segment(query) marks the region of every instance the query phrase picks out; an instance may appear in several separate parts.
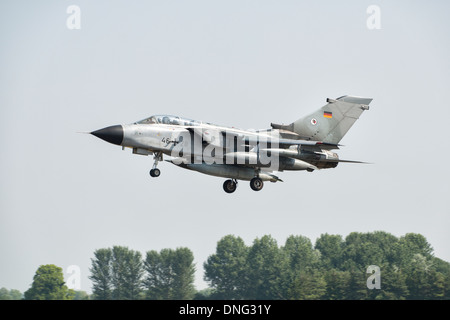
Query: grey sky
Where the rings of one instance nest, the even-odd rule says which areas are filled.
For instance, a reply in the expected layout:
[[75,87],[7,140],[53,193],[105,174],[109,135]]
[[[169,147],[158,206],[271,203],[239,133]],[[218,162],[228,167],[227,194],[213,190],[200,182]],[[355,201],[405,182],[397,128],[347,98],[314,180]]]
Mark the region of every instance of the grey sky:
[[[281,246],[290,234],[307,236],[313,241],[323,233],[346,235],[351,232],[387,231],[397,236],[410,232],[422,233],[432,245],[436,256],[450,261],[450,210],[447,197],[450,193],[448,95],[450,91],[450,30],[448,1],[195,1],[4,1],[0,2],[0,137],[2,148],[0,162],[0,286],[27,291],[38,265],[53,263],[65,269],[73,264],[81,267],[81,289],[90,292],[89,269],[94,250],[120,244],[141,252],[186,246],[194,252],[197,265],[196,286],[204,288],[202,265],[221,237],[228,234],[240,235],[249,245],[256,238],[270,233]],[[368,161],[373,165],[340,165],[335,169],[316,172],[286,172],[278,174],[284,183],[267,183],[261,192],[253,192],[244,181],[232,196],[223,192],[221,179],[181,169],[167,163],[160,164],[162,175],[157,179],[150,179],[151,158],[136,155],[91,136],[76,133],[121,123],[130,123],[154,114],[168,113],[230,126],[245,128],[267,128],[272,123],[289,123],[324,105],[326,97],[335,98],[347,94],[374,98],[371,107],[342,140],[341,158]],[[74,4],[81,8],[81,30],[70,30],[66,27],[67,7]],[[381,30],[369,30],[366,25],[368,5],[377,4],[381,10]]]

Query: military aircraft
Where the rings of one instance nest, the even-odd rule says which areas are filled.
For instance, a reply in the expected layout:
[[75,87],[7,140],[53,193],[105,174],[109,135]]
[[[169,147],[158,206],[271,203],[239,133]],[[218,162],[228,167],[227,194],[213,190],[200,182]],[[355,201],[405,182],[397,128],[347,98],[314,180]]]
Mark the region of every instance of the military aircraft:
[[150,173],[150,177],[159,177],[161,172],[157,166],[166,154],[166,161],[183,168],[214,176],[227,178],[223,185],[224,192],[233,193],[237,187],[238,180],[250,181],[250,187],[257,192],[262,189],[265,181],[276,182],[282,180],[273,173],[288,170],[305,170],[310,172],[320,169],[335,168],[340,162],[355,163],[363,163],[359,161],[341,160],[333,150],[339,149],[341,140],[364,111],[369,109],[369,105],[372,99],[353,96],[343,96],[336,99],[327,99],[327,104],[316,111],[287,125],[271,123],[271,128],[260,130],[245,130],[217,125],[171,115],[155,115],[131,124],[116,125],[90,132],[94,136],[123,148],[131,148],[133,153],[146,156],[153,155],[154,163]]

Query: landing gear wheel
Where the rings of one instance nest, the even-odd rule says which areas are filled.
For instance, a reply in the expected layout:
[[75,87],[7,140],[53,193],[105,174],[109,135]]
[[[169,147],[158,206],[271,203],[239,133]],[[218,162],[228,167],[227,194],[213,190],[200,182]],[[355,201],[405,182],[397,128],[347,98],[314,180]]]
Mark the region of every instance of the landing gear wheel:
[[223,188],[226,193],[232,193],[236,190],[237,186],[237,182],[231,179],[227,180],[226,180],[223,185]]
[[158,168],[154,168],[156,169],[151,169],[150,172],[150,176],[153,177],[159,177],[161,172],[160,171]]
[[258,177],[254,177],[250,182],[250,186],[252,190],[256,191],[260,191],[263,187],[263,181]]

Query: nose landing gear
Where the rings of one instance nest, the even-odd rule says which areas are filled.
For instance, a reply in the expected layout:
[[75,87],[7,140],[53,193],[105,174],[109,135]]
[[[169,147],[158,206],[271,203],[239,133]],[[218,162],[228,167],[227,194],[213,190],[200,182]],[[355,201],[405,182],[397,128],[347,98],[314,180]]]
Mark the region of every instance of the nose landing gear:
[[149,171],[151,177],[159,177],[161,172],[160,171],[158,168],[153,168],[155,169],[151,169],[150,172]]
[[163,160],[162,152],[155,152],[154,155],[154,162],[153,167],[150,171],[149,173],[151,177],[159,177],[161,173],[161,171],[157,168],[158,162]]

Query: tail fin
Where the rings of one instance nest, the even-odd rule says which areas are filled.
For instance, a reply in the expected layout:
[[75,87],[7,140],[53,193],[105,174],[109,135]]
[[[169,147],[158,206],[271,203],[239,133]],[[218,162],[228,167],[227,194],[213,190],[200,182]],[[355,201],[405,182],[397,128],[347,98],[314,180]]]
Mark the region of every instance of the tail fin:
[[317,141],[321,141],[335,144],[339,143],[344,136],[364,111],[369,109],[369,105],[372,100],[371,98],[364,98],[352,96],[343,96],[335,100],[331,99],[327,99],[327,104],[315,112],[305,117],[299,119],[289,125],[282,125],[272,124],[272,128],[294,132],[303,139]]

